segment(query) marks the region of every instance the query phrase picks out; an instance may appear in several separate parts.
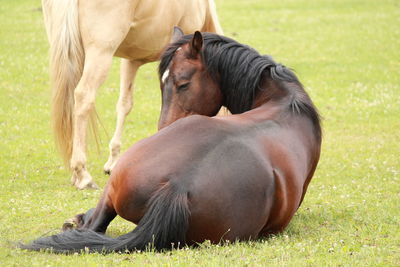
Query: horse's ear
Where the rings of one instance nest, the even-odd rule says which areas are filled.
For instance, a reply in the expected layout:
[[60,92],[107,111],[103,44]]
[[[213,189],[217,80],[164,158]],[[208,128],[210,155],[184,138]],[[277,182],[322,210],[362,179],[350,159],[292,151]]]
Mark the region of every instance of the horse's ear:
[[192,39],[190,43],[190,53],[191,57],[196,58],[199,54],[202,48],[203,44],[203,38],[202,34],[198,31],[197,30],[194,34]]
[[172,37],[170,42],[172,43],[176,42],[181,39],[181,38],[184,34],[182,30],[178,26],[174,26]]

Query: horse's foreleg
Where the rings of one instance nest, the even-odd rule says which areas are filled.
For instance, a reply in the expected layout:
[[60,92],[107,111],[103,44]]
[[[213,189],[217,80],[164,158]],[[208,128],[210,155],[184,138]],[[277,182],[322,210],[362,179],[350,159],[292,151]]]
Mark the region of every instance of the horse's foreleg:
[[74,109],[73,146],[71,162],[71,168],[73,172],[72,177],[72,182],[78,189],[91,188],[97,188],[97,185],[93,181],[91,176],[86,169],[86,155],[85,151],[86,147],[86,133],[90,112],[94,110],[96,91],[105,80],[112,61],[113,51],[108,52],[100,51],[97,49],[90,49],[86,54],[83,74],[74,93],[74,98],[75,102]]
[[101,233],[105,233],[108,226],[111,221],[115,218],[117,214],[115,210],[109,200],[105,202],[103,197],[97,207],[89,210],[85,213],[79,214],[70,219],[65,221],[62,228],[64,231],[69,230],[76,228],[77,229],[89,229]]
[[139,61],[132,61],[125,59],[121,59],[120,82],[120,93],[116,108],[117,114],[116,129],[112,138],[109,145],[109,150],[110,152],[108,160],[104,166],[104,172],[109,175],[116,163],[120,153],[121,141],[122,134],[124,122],[126,117],[132,109],[133,101],[132,95],[134,86],[133,85],[136,73],[138,69],[143,63]]
[[115,210],[111,207],[105,204],[100,205],[102,206],[96,208],[92,216],[88,218],[87,219],[82,227],[82,228],[87,229],[93,230],[93,231],[101,233],[105,233],[107,228],[111,221],[115,218],[117,214]]
[[83,227],[83,226],[92,216],[94,214],[95,208],[91,208],[93,209],[90,209],[85,213],[78,214],[76,215],[72,218],[66,220],[63,225],[62,228],[63,231],[70,230],[75,228],[79,229]]

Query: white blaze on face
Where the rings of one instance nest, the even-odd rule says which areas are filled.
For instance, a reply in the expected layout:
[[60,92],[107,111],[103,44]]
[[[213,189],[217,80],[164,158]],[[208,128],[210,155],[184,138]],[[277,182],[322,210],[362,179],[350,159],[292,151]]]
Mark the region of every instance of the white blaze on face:
[[162,76],[162,79],[161,79],[164,84],[169,75],[169,69],[167,69]]
[[[169,75],[169,69],[167,69],[163,74],[161,79],[162,83],[166,83],[165,82],[167,79]],[[182,49],[180,46],[176,51],[178,51]]]

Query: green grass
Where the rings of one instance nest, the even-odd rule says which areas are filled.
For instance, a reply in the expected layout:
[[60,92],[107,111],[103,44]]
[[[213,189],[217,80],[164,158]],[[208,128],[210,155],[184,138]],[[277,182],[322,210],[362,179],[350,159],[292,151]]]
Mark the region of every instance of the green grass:
[[[400,3],[395,0],[338,0],[334,1],[304,0],[267,1],[263,0],[217,0],[219,15],[225,34],[252,46],[262,53],[274,55],[275,59],[296,70],[324,118],[324,136],[321,160],[304,202],[289,226],[283,233],[270,239],[219,246],[204,243],[200,248],[160,253],[149,252],[126,255],[73,255],[69,256],[27,252],[12,248],[8,242],[22,241],[26,242],[45,234],[57,233],[64,219],[95,206],[101,191],[78,191],[69,185],[70,173],[63,167],[52,140],[49,119],[50,92],[48,88],[47,52],[48,47],[38,1],[17,0],[2,2],[0,6],[0,152],[0,265],[5,266],[71,266],[156,265],[183,266],[204,265],[210,266],[251,265],[317,266],[334,265],[359,266],[400,266]],[[136,83],[135,106],[127,121],[123,139],[123,150],[142,138],[155,133],[160,105],[160,95],[156,72],[157,64],[149,64],[140,70]],[[99,185],[103,187],[108,177],[102,174],[102,167],[107,158],[107,144],[114,129],[116,100],[118,96],[118,60],[116,59],[107,81],[99,91],[96,104],[104,128],[101,132],[100,152],[91,144],[89,155],[89,169]],[[114,236],[130,231],[134,225],[117,218],[110,226],[108,233]]]

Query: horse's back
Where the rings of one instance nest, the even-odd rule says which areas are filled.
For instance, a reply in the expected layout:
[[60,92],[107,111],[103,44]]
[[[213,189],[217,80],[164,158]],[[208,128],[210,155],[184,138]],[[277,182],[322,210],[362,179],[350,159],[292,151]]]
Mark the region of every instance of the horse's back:
[[241,134],[242,126],[212,118],[200,116],[192,116],[180,121],[176,128],[179,133],[185,131],[185,135],[191,136],[191,143],[196,143],[194,151],[187,154],[189,157],[177,175],[171,177],[169,182],[176,185],[182,191],[186,191],[191,205],[191,221],[187,238],[192,241],[200,242],[206,239],[217,242],[223,239],[227,240],[256,238],[267,222],[275,193],[273,169],[268,158],[255,138],[246,134]]
[[[261,189],[259,184],[264,181],[266,174],[270,169],[256,145],[241,139],[231,138],[229,133],[233,130],[231,125],[223,123],[212,118],[201,116],[191,116],[180,120],[158,132],[158,133],[135,144],[120,158],[110,178],[110,184],[113,188],[116,209],[121,213],[130,213],[126,208],[131,205],[136,205],[136,210],[142,209],[148,197],[157,190],[160,184],[171,183],[194,196],[206,197],[202,192],[211,192],[206,187],[212,183],[213,193],[209,197],[221,196],[221,192],[226,192],[226,187],[233,187],[229,191],[234,193],[226,196],[224,202],[237,201],[236,196],[241,192]],[[142,204],[126,204],[125,202]],[[263,189],[262,196],[266,195]],[[128,216],[121,216],[128,219]]]
[[[294,130],[271,120],[255,127],[250,127],[241,122],[235,121],[212,119],[208,121],[215,132],[223,130],[223,139],[211,141],[213,147],[199,159],[193,167],[190,190],[191,202],[195,208],[192,212],[193,218],[202,218],[198,220],[194,219],[194,240],[202,230],[210,230],[199,225],[219,225],[219,233],[224,232],[224,238],[237,237],[241,239],[254,238],[260,235],[278,232],[286,226],[299,206],[309,174],[306,152],[303,145],[293,140]],[[218,228],[214,227],[211,231],[214,235]],[[201,116],[196,123],[201,124]],[[219,219],[221,223],[214,223]],[[240,222],[247,221],[245,225]],[[207,238],[211,239],[211,233]]]
[[268,219],[275,192],[273,172],[270,163],[256,146],[247,140],[226,137],[222,142],[216,144],[193,166],[189,177],[182,177],[189,180],[187,186],[192,206],[191,214],[192,222],[189,233],[189,238],[196,241],[201,241],[200,238],[205,238],[217,242],[221,239],[231,240],[256,238]]

